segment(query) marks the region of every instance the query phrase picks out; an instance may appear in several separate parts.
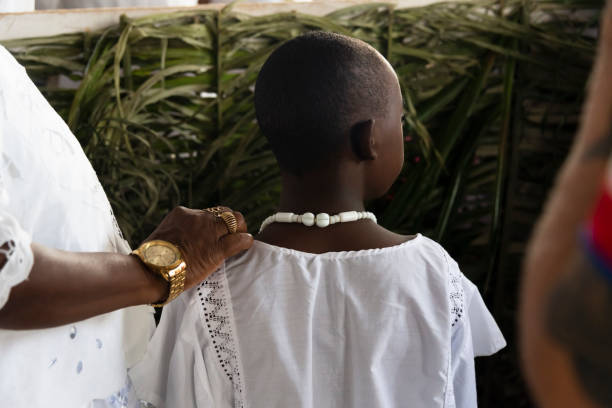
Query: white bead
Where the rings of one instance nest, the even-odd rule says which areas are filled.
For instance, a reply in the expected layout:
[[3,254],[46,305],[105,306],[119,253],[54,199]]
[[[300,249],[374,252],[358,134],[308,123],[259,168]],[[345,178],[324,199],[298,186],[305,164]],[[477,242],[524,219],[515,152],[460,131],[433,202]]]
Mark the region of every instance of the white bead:
[[306,226],[310,226],[314,225],[315,221],[315,217],[313,213],[309,212],[302,214],[302,224]]
[[349,222],[354,221],[358,219],[358,215],[356,211],[350,211],[346,212],[342,212],[338,214],[341,223],[342,222]]
[[328,214],[326,213],[318,213],[316,217],[316,225],[321,228],[327,227],[328,226],[330,222],[330,218]]
[[260,234],[263,230],[265,228],[273,222],[273,220],[274,216],[270,216],[266,218],[262,223],[259,230],[259,232]]
[[290,223],[292,220],[293,213],[289,212],[280,212],[276,214],[276,221],[279,222]]
[[336,223],[356,221],[363,219],[369,219],[376,223],[377,223],[377,218],[373,213],[364,211],[349,211],[330,216],[328,213],[321,213],[316,216],[312,213],[308,212],[301,215],[287,212],[274,214],[266,218],[263,222],[260,228],[260,232],[269,225],[275,222],[292,223],[301,223],[306,226],[311,226],[315,224],[320,227],[323,228]]

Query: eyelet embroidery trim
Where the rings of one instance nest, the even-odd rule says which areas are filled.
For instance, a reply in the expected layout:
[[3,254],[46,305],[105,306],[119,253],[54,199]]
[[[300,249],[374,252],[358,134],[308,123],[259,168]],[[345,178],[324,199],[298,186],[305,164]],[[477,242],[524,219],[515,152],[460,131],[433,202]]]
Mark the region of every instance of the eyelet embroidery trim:
[[233,318],[231,314],[226,280],[224,271],[220,270],[214,273],[197,287],[197,291],[202,307],[203,320],[211,338],[220,365],[233,385],[234,393],[234,408],[245,408],[239,355],[234,333]]
[[462,282],[462,275],[458,268],[451,268],[449,264],[449,293],[451,320],[451,326],[454,327],[460,320],[464,313],[464,294]]
[[0,252],[6,259],[5,263],[0,269],[0,309],[4,306],[8,299],[10,291],[13,287],[25,280],[28,276],[33,265],[33,254],[30,246],[31,240],[30,236],[22,229],[14,218],[0,208],[0,219],[3,223],[0,227],[0,247],[6,245],[8,248],[0,248]]
[[119,390],[112,395],[107,398],[105,402],[109,407],[114,408],[127,408],[130,404],[130,392],[132,388],[132,384],[128,377],[125,386]]

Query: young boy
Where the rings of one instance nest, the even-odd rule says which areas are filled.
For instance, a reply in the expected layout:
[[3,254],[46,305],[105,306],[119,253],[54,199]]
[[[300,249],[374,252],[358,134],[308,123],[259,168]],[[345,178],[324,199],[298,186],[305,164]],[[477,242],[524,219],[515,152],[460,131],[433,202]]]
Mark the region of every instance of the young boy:
[[440,245],[422,236],[400,236],[377,225],[373,215],[364,211],[364,201],[384,195],[398,175],[403,164],[402,99],[398,80],[391,66],[375,49],[360,41],[332,33],[313,32],[289,41],[274,51],[263,67],[256,82],[255,101],[258,122],[273,149],[282,172],[281,212],[266,219],[252,249],[227,261],[213,276],[166,307],[144,361],[131,372],[139,397],[159,407],[472,407],[477,406],[473,356],[493,354],[506,344],[478,292]]

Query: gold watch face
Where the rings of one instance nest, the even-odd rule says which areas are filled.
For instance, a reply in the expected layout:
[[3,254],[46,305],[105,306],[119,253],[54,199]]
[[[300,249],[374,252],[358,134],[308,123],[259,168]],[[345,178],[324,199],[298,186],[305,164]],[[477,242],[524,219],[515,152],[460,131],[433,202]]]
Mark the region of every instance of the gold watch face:
[[167,267],[172,265],[176,263],[179,258],[177,253],[171,248],[167,246],[163,245],[151,245],[143,251],[143,255],[145,262],[160,267]]

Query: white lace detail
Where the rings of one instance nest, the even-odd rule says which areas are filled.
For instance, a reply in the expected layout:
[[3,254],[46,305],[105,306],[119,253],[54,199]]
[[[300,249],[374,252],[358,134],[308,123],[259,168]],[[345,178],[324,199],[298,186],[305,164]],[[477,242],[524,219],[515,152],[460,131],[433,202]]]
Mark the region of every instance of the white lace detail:
[[5,257],[6,261],[4,265],[0,270],[0,308],[4,306],[8,299],[11,288],[28,278],[34,260],[30,245],[31,239],[27,232],[23,231],[17,221],[11,215],[0,209],[0,246],[6,246],[9,248],[0,248],[0,253]]
[[197,290],[202,308],[202,317],[211,338],[219,364],[233,385],[234,393],[234,408],[245,408],[245,397],[243,389],[241,374],[241,366],[235,333],[235,328],[231,304],[224,270],[219,270],[198,286]]
[[[453,267],[449,263],[449,295],[451,319],[451,326],[455,326],[457,324],[464,314],[464,292],[462,282],[462,274],[458,268],[459,267]],[[448,256],[447,261],[448,263]]]
[[128,376],[128,378],[124,387],[113,394],[107,398],[105,402],[109,408],[127,408],[130,404],[130,396],[132,388],[132,384]]

